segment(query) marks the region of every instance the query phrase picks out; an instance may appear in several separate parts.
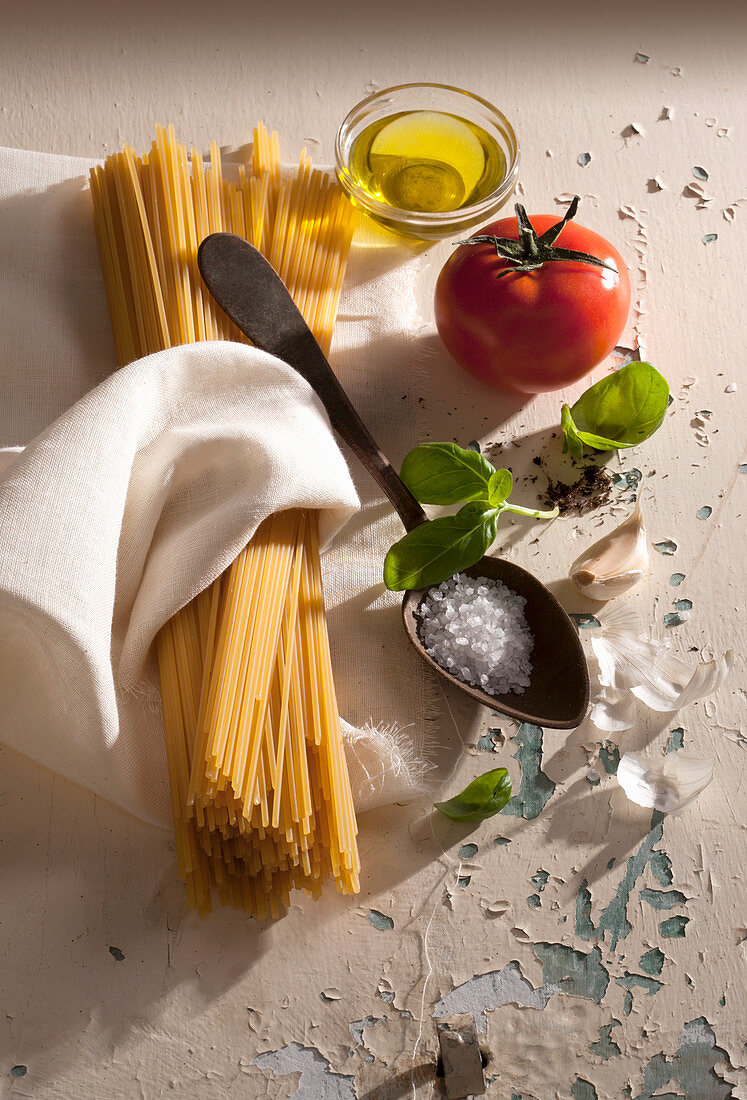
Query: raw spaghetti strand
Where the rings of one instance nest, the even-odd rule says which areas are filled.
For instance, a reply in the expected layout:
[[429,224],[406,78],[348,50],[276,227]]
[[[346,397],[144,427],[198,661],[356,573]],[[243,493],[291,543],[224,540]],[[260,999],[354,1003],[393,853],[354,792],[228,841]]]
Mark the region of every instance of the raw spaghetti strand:
[[[323,878],[331,872],[343,893],[358,890],[356,827],[337,715],[321,587],[316,513],[291,511],[267,518],[228,571],[166,624],[157,637],[167,755],[179,870],[186,884],[188,900],[203,915],[211,909],[211,892],[261,919],[279,914],[294,887],[319,897]],[[275,263],[320,344],[328,349],[353,229],[354,213],[338,189],[302,152],[294,178],[281,172],[277,138],[260,123],[255,130],[252,162],[239,167],[236,180],[226,179],[217,145],[211,143],[209,163],[176,141],[173,127],[159,129],[148,153],[138,157],[128,146],[90,173],[95,224],[119,364],[177,344],[214,338],[244,339],[205,290],[196,263],[198,243],[211,231],[230,231],[247,238]]]

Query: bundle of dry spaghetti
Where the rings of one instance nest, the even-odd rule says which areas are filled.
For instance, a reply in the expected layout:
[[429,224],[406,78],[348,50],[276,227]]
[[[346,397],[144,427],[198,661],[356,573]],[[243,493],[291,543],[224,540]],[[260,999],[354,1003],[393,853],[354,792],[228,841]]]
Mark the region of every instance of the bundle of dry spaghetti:
[[[237,905],[258,918],[278,916],[293,887],[318,896],[323,878],[331,872],[342,893],[358,891],[357,831],[334,691],[322,589],[316,513],[291,509],[268,517],[227,572],[165,625],[157,639],[165,733],[178,859],[190,903],[203,914],[210,910],[212,887],[224,902]],[[164,348],[205,339],[243,339],[205,290],[197,268],[197,247],[206,234],[218,231],[236,232],[258,246],[281,275],[321,346],[328,351],[353,229],[353,212],[335,184],[303,155],[293,180],[281,176],[276,137],[260,126],[255,129],[252,165],[240,166],[236,183],[224,178],[218,147],[211,145],[210,165],[175,141],[173,130],[160,129],[148,155],[137,156],[128,147],[92,171],[91,182],[97,236],[120,365]]]

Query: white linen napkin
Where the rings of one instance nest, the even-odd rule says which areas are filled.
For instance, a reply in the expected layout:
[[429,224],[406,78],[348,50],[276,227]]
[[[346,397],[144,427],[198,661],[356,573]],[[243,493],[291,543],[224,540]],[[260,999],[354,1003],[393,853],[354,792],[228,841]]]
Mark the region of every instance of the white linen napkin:
[[[163,352],[116,371],[87,189],[88,161],[0,149],[0,445],[0,601],[0,740],[150,822],[168,826],[170,814],[153,638],[163,622],[225,568],[269,512],[292,505],[320,507],[323,538],[326,542],[356,509],[356,490],[318,402],[304,381],[279,360],[242,345],[211,342]],[[397,600],[380,584],[382,554],[402,530],[366,474],[356,475],[363,506],[323,560],[333,656],[344,727],[358,809],[413,796],[427,766],[422,753],[426,677],[420,662],[410,653],[397,618]],[[337,356],[354,400],[360,405],[358,357],[365,357],[367,370],[407,347],[414,256],[389,253],[390,270],[380,271],[381,256],[361,251],[352,288],[343,299]]]

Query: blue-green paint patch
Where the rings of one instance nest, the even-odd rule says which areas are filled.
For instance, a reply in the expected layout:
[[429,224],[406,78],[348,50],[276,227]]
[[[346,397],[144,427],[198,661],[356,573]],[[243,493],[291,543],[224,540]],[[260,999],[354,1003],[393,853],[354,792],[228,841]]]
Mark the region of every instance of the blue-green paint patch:
[[663,615],[663,622],[666,627],[674,627],[682,624],[685,620],[679,612],[671,612]]
[[655,549],[661,554],[665,556],[673,556],[677,549],[677,543],[670,539],[668,540],[663,540],[653,544]]
[[471,881],[471,876],[461,876],[457,878],[457,886],[463,889],[469,885]]
[[616,862],[616,857],[612,856],[606,865],[608,870],[611,870],[614,866]]
[[546,887],[549,880],[549,872],[541,868],[531,877],[530,880],[536,888],[540,894]]
[[615,982],[630,992],[635,987],[640,987],[646,991],[647,996],[655,995],[662,988],[664,983],[651,976],[640,975],[632,973],[626,970],[623,976],[615,978]]
[[666,853],[660,851],[656,851],[651,854],[650,863],[652,872],[659,883],[663,886],[671,886],[673,882],[673,876],[671,860]]
[[639,966],[648,976],[657,976],[661,974],[665,958],[664,954],[659,948],[655,947],[642,955],[639,961]]
[[707,245],[716,242],[718,239],[718,233],[709,233],[702,236],[703,243]]
[[669,581],[670,584],[676,587],[680,586],[684,580],[686,575],[684,573],[676,572],[670,576]]
[[479,751],[492,752],[497,752],[503,741],[503,736],[501,728],[490,728],[487,733],[481,736],[478,741],[476,746]]
[[690,918],[683,916],[675,916],[662,922],[659,927],[662,936],[666,938],[685,938],[685,930]]
[[743,463],[739,465],[739,474],[743,474],[747,473],[747,463]]
[[721,1007],[725,1007],[726,1003],[726,997],[724,993],[721,998],[719,1000],[719,1004]]
[[575,1081],[571,1089],[571,1095],[574,1100],[598,1100],[598,1094],[594,1085],[587,1080],[577,1076]]
[[653,863],[653,857],[665,855],[655,851],[654,846],[661,841],[663,834],[663,814],[655,810],[652,816],[652,828],[637,852],[627,860],[625,872],[614,896],[602,913],[596,928],[591,918],[591,896],[586,879],[582,880],[576,898],[576,934],[585,941],[595,937],[602,939],[609,933],[612,951],[616,950],[619,940],[626,938],[632,928],[627,916],[627,909],[633,889],[649,862]]
[[605,1061],[622,1053],[621,1049],[611,1035],[612,1029],[616,1026],[621,1026],[621,1022],[614,1018],[610,1024],[601,1026],[599,1030],[599,1040],[590,1044],[590,1051],[600,1057]]
[[613,487],[628,490],[637,491],[643,476],[641,470],[634,468],[629,471],[621,472],[613,474],[612,479]]
[[680,904],[686,903],[687,899],[685,895],[678,890],[663,891],[648,889],[642,889],[640,897],[645,901],[653,908],[657,910],[669,910]]
[[587,613],[569,613],[569,616],[576,625],[578,629],[595,628],[601,627],[601,623],[594,615]]
[[597,931],[591,919],[591,894],[588,888],[588,880],[582,879],[576,898],[575,927],[576,935],[587,942],[597,936]]
[[512,1093],[511,1100],[522,1100],[522,1098],[521,1094]]
[[532,820],[538,816],[554,792],[556,785],[542,770],[543,731],[540,727],[527,723],[522,723],[511,740],[519,746],[514,758],[518,760],[521,767],[521,782],[518,794],[512,797],[501,813]]
[[673,605],[677,611],[688,611],[693,608],[693,604],[691,600],[687,599],[680,599],[682,600],[675,601]]
[[633,1005],[633,996],[632,991],[628,989],[625,993],[623,1003],[623,1012],[626,1017],[630,1016]]
[[533,909],[539,908],[541,905],[541,900],[539,894],[535,893],[526,898],[527,905]]
[[387,931],[393,929],[394,923],[392,918],[375,909],[371,909],[366,916],[366,918],[372,926],[381,931]]
[[606,992],[609,984],[609,973],[601,961],[601,950],[595,946],[588,955],[562,944],[541,942],[531,946],[542,966],[543,985],[546,990],[555,990],[566,994],[583,997],[600,1004]]
[[349,1028],[350,1034],[356,1045],[363,1045],[364,1041],[363,1036],[364,1028],[373,1026],[381,1022],[386,1022],[387,1016],[377,1017],[372,1015],[368,1015],[362,1019],[349,1022]]
[[707,409],[703,409],[696,412],[696,415],[702,418],[706,419],[710,419],[713,414],[712,410]]
[[619,747],[608,739],[602,743],[598,743],[598,757],[608,775],[615,775],[617,772],[621,756]]
[[500,846],[505,846],[511,844],[511,839],[502,836],[498,836],[493,839],[493,844]]
[[666,754],[682,750],[684,746],[684,728],[680,727],[670,730],[670,738],[666,748]]
[[713,510],[711,506],[705,505],[697,510],[696,515],[699,520],[707,520],[712,514]]
[[28,1073],[27,1066],[20,1064],[18,1064],[13,1066],[10,1070],[10,1076],[14,1078],[22,1078]]
[[[725,1064],[728,1069],[732,1069],[728,1053],[716,1044],[715,1033],[706,1019],[702,1016],[685,1024],[679,1039],[679,1047],[670,1059],[662,1052],[654,1056],[644,1068],[642,1091],[635,1100],[674,1100],[683,1095],[694,1100],[731,1100],[734,1094],[734,1086],[716,1072],[716,1066]],[[676,1092],[662,1093],[662,1089],[673,1080],[681,1086]]]
[[116,961],[120,962],[125,959],[125,954],[118,947],[114,946],[109,946],[109,952],[113,957]]
[[458,857],[461,859],[471,859],[478,854],[478,845],[473,843],[466,843],[458,850]]
[[379,996],[385,1003],[393,1003],[395,996],[395,992],[388,990],[381,990],[377,992]]
[[591,787],[595,787],[599,785],[601,781],[601,778],[599,774],[594,768],[590,769],[585,778]]

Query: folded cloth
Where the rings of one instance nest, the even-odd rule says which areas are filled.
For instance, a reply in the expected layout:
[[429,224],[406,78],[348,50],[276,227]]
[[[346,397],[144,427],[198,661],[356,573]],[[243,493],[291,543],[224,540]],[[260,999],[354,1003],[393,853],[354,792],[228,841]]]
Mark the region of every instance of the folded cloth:
[[[356,493],[320,406],[306,384],[282,362],[243,345],[206,343],[159,353],[114,373],[113,347],[86,186],[89,161],[0,149],[0,444],[0,630],[0,740],[149,821],[168,826],[170,815],[157,671],[151,641],[164,621],[223,570],[270,511],[299,504],[322,508],[322,537],[327,540],[356,507]],[[414,796],[427,765],[421,750],[427,698],[425,669],[403,638],[396,597],[382,589],[381,564],[386,548],[402,530],[367,474],[353,470],[362,506],[323,558],[335,674],[342,714],[356,726],[342,725],[358,809]],[[395,456],[410,445],[417,394],[398,400],[394,416],[380,414],[390,403],[392,370],[399,386],[414,330],[410,304],[417,261],[408,251],[363,249],[354,258],[354,275],[344,296],[336,337],[336,364],[354,401]]]

